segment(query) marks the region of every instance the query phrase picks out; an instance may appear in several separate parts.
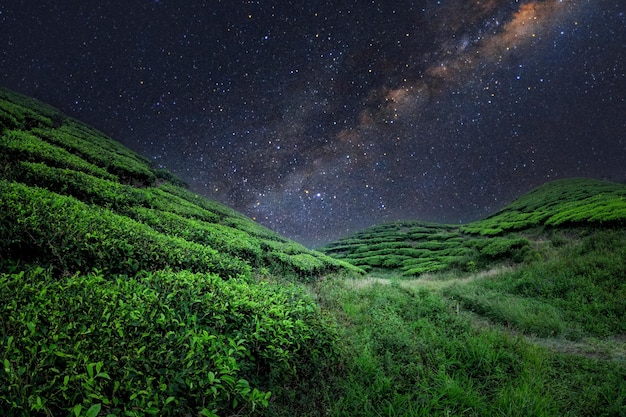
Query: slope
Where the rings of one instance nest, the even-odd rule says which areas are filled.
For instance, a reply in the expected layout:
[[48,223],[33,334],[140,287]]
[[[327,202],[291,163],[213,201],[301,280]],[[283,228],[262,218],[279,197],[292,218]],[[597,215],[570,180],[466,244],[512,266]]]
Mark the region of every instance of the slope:
[[316,281],[322,274],[360,272],[355,267],[306,248],[280,236],[227,207],[189,192],[181,181],[168,172],[152,168],[149,161],[102,134],[44,104],[0,88],[0,363],[0,409],[3,415],[211,415],[248,413],[267,407],[280,408],[303,390],[315,391],[316,377],[336,362],[335,327],[297,282]]
[[461,230],[468,233],[478,233],[482,235],[498,235],[509,231],[522,230],[541,226],[554,227],[587,226],[622,227],[626,225],[626,185],[612,182],[581,178],[571,178],[549,182],[522,196],[491,216],[483,220],[463,226]]
[[[284,238],[225,206],[198,196],[185,189],[182,182],[167,171],[153,169],[147,160],[100,133],[59,113],[55,109],[5,90],[0,90],[1,151],[3,231],[8,234],[1,244],[4,261],[18,261],[53,266],[57,271],[67,273],[93,268],[117,273],[144,270],[159,270],[164,268],[187,269],[193,262],[193,269],[210,271],[232,276],[264,268],[280,272],[289,272],[302,279],[351,267]],[[105,240],[114,246],[107,250],[101,246]]]
[[544,185],[522,196],[509,205],[488,218],[461,226],[405,221],[375,226],[329,244],[319,250],[336,258],[348,261],[362,268],[370,270],[394,271],[407,276],[418,276],[424,273],[454,269],[469,272],[481,270],[501,261],[520,262],[539,258],[538,236],[545,232],[577,227],[623,228],[626,223],[626,185],[589,179],[576,178],[556,181]]
[[338,310],[353,357],[344,384],[340,415],[477,415],[546,416],[581,415],[614,416],[626,413],[626,244],[624,185],[585,179],[574,179],[545,184],[485,220],[462,226],[401,222],[372,227],[322,248],[327,253],[369,270],[367,277],[325,283],[320,298]]

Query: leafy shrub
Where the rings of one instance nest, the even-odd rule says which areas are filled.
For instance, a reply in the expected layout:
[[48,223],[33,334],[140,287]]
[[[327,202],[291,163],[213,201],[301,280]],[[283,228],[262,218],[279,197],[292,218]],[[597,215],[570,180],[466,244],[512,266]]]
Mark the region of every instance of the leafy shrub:
[[42,163],[19,162],[15,169],[16,179],[27,185],[43,187],[60,194],[73,197],[83,202],[103,207],[120,210],[129,206],[142,205],[148,205],[149,195],[143,190],[106,179],[100,178],[81,172],[75,171],[71,169],[55,168]]
[[106,169],[110,173],[115,175],[127,184],[136,185],[152,185],[156,180],[156,175],[150,166],[150,162],[99,132],[91,131],[76,123],[71,123],[53,131],[36,131],[42,138],[65,148],[81,157],[87,161]]
[[5,107],[0,102],[0,133],[6,130],[10,130],[18,128],[20,124],[19,123],[15,116],[2,107]]
[[25,113],[29,113],[35,117],[41,117],[48,120],[56,120],[65,117],[55,108],[30,97],[25,96],[11,91],[5,88],[0,87],[0,108],[4,108],[7,106],[14,109],[13,112],[17,115],[25,115]]
[[220,221],[225,218],[232,217],[242,217],[242,215],[229,207],[215,201],[209,200],[192,192],[185,188],[176,185],[176,183],[165,183],[160,185],[159,184],[159,189],[176,196],[194,205],[202,208],[217,215]]
[[162,211],[174,213],[187,218],[200,220],[208,222],[215,222],[219,220],[219,216],[209,211],[161,188],[150,188],[146,191],[150,202],[148,206]]
[[[115,177],[95,165],[91,164],[59,147],[47,143],[27,132],[17,131],[8,131],[0,139],[0,148],[3,152],[3,157],[7,163],[18,161],[43,162],[54,167],[67,168],[88,173],[103,178],[115,179]],[[19,173],[13,176],[19,178]]]
[[444,270],[449,268],[447,264],[439,262],[435,260],[426,260],[417,264],[413,264],[405,265],[403,269],[404,271],[402,275],[407,276],[418,276],[424,273],[429,272],[435,272]]
[[2,90],[0,93],[0,105],[1,113],[5,115],[1,119],[5,128],[17,128],[25,130],[29,130],[40,127],[44,127],[51,128],[54,124],[50,114],[46,115],[32,109],[10,101],[14,99],[14,95],[7,100],[6,90]]
[[0,181],[0,194],[3,198],[0,202],[0,211],[4,213],[2,226],[5,239],[0,242],[0,247],[9,259],[22,259],[29,262],[35,260],[45,265],[52,265],[63,273],[72,273],[85,268],[105,270],[116,273],[133,273],[140,269],[153,271],[168,268],[220,273],[225,277],[250,274],[250,266],[243,261],[205,246],[160,234],[149,227],[128,218],[97,207],[89,206],[70,197],[62,196],[52,192],[15,183]]
[[186,240],[215,248],[246,260],[253,265],[261,264],[262,251],[260,242],[244,232],[225,226],[186,218],[177,214],[138,207],[131,210],[131,216],[141,222],[164,234],[180,237]]
[[529,245],[530,243],[526,238],[494,238],[488,240],[487,244],[480,249],[480,254],[491,259],[501,259],[507,257],[511,257],[513,253],[524,247]]
[[483,220],[461,226],[460,230],[465,233],[478,234],[485,236],[492,236],[515,230],[521,230],[545,225],[554,226],[561,226],[587,224],[612,225],[623,225],[626,220],[626,185],[609,182],[579,178],[573,178],[554,181],[543,185],[522,196],[495,214]]
[[183,415],[226,415],[246,413],[268,406],[270,399],[275,402],[283,401],[288,389],[298,394],[298,387],[318,378],[334,363],[336,333],[332,324],[321,315],[317,306],[296,289],[234,279],[226,282],[214,275],[162,272],[131,277],[104,277],[98,274],[76,275],[59,278],[40,268],[26,272],[0,275],[0,406],[7,417],[27,414],[66,415],[77,413],[141,416],[153,413],[166,416]]

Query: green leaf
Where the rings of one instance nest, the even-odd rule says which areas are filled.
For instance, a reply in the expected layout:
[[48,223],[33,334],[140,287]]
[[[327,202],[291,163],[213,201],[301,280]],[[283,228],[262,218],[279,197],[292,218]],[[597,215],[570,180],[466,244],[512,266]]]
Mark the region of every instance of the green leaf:
[[100,412],[101,408],[101,404],[93,404],[89,409],[86,414],[86,417],[96,417]]
[[93,379],[94,374],[93,369],[95,365],[94,363],[89,363],[91,364],[87,364],[87,371],[90,378]]
[[218,417],[217,414],[216,414],[209,410],[205,408],[204,409],[200,411],[200,415],[207,417]]
[[73,411],[75,416],[78,417],[80,414],[82,410],[82,405],[80,404],[78,404],[74,406]]

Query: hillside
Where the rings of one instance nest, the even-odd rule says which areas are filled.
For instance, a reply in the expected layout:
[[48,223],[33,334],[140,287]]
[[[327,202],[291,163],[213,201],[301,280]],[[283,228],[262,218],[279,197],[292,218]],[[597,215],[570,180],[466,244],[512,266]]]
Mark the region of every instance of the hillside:
[[461,227],[461,231],[468,233],[477,233],[483,235],[500,235],[507,232],[538,227],[561,228],[577,226],[590,226],[623,228],[626,224],[626,185],[604,181],[581,178],[573,178],[549,182],[522,196],[494,214],[482,220]]
[[339,306],[356,362],[346,391],[350,413],[362,415],[395,415],[418,416],[434,415],[579,416],[614,416],[626,414],[626,185],[585,179],[569,179],[548,183],[525,195],[485,220],[459,226],[406,221],[371,227],[321,248],[326,254],[351,262],[368,271],[367,277],[331,283],[321,291],[329,301]]
[[405,276],[418,276],[424,273],[456,269],[472,272],[480,270],[505,259],[514,262],[521,262],[541,255],[536,243],[538,233],[582,227],[623,229],[626,224],[626,185],[589,179],[576,178],[560,180],[548,183],[522,196],[496,213],[482,220],[464,225],[446,225],[409,221],[398,222],[371,227],[327,245],[319,250],[336,258],[348,261],[367,270],[377,269],[397,271]]
[[0,410],[13,410],[2,415],[66,415],[70,412],[97,415],[97,409],[111,413],[172,415],[244,411],[268,404],[268,399],[280,401],[282,386],[308,386],[313,376],[331,363],[320,356],[333,352],[334,331],[315,304],[300,288],[286,283],[318,280],[323,274],[360,271],[353,266],[308,249],[269,230],[225,206],[191,193],[178,178],[166,171],[153,168],[149,161],[95,130],[41,103],[6,90],[0,90],[0,326],[1,358],[4,364],[0,369]]
[[[189,192],[181,181],[166,171],[153,169],[147,160],[100,133],[79,122],[66,117],[50,107],[0,89],[0,118],[2,133],[0,142],[2,174],[1,190],[3,197],[1,210],[5,213],[3,231],[8,238],[1,242],[4,261],[32,263],[52,267],[58,272],[69,274],[95,268],[105,272],[130,273],[140,270],[189,269],[183,258],[194,259],[192,270],[221,273],[224,277],[250,274],[263,269],[291,273],[302,279],[351,267],[282,237],[229,208]],[[113,247],[103,248],[100,243],[106,240]]]

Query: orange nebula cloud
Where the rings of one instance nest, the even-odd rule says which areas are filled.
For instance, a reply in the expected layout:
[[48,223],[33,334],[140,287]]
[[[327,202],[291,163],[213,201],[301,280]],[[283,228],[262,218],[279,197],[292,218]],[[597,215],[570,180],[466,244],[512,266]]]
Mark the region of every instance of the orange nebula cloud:
[[556,0],[542,2],[533,2],[520,5],[519,10],[513,15],[511,20],[506,23],[502,32],[486,39],[479,47],[476,53],[491,59],[502,59],[510,51],[529,44],[536,38],[541,35],[558,21],[566,10],[565,6],[567,2]]
[[[377,99],[372,101],[374,105],[363,111],[360,118],[362,128],[370,127],[374,124],[400,117],[406,112],[419,111],[420,107],[426,105],[433,94],[444,88],[460,83],[469,78],[470,73],[485,64],[503,61],[513,52],[540,42],[542,37],[574,9],[575,0],[544,0],[521,4],[518,9],[500,28],[496,33],[484,36],[474,47],[464,47],[451,51],[447,39],[441,45],[441,55],[446,57],[425,70],[423,79],[409,86],[405,85],[399,88],[383,88],[370,94]],[[499,4],[498,0],[476,0],[468,4],[456,3],[454,16],[466,12],[471,14],[467,17],[459,16],[460,20],[475,22],[488,17]]]

